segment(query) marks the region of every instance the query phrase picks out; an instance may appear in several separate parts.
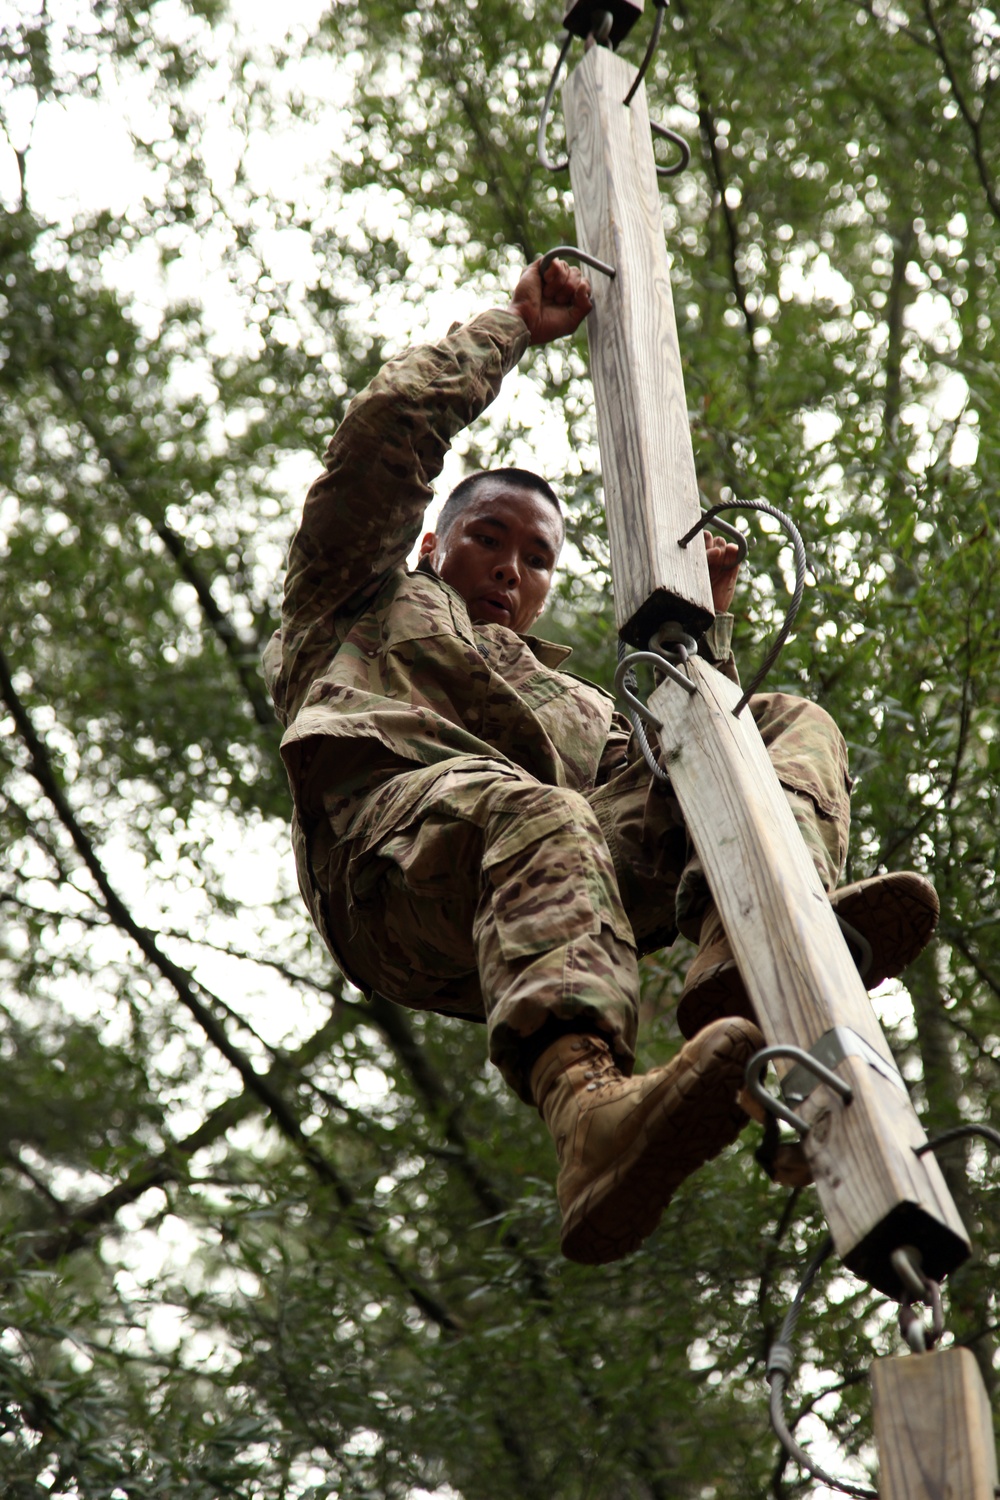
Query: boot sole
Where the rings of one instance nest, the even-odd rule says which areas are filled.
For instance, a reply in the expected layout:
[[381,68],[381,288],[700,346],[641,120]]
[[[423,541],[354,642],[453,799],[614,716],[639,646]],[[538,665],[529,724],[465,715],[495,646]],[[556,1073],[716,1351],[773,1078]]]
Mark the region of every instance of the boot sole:
[[866,938],[872,949],[872,967],[865,976],[865,985],[872,990],[886,979],[898,976],[923,949],[932,936],[938,920],[939,908],[936,894],[927,881],[909,872],[901,872],[892,884],[877,881],[861,882],[856,890],[848,889],[840,898],[834,893],[833,903],[836,914]]
[[639,1135],[622,1156],[575,1200],[564,1222],[561,1241],[563,1256],[579,1264],[598,1265],[615,1261],[634,1251],[652,1233],[680,1183],[737,1137],[749,1119],[737,1102],[747,1063],[764,1039],[736,1021],[720,1022],[720,1036],[693,1068],[665,1082],[662,1096]]
[[[901,872],[892,884],[875,879],[860,883],[857,889],[846,888],[848,894],[835,893],[831,901],[838,916],[861,933],[872,946],[872,966],[863,979],[867,989],[874,989],[888,978],[897,977],[921,952],[933,934],[938,918],[937,898],[930,884],[915,874],[908,881],[904,877],[910,872]],[[690,991],[681,995],[677,1012],[678,1027],[685,1038],[692,1038],[709,1023],[728,1015],[758,1021],[735,961],[730,959],[705,972]]]

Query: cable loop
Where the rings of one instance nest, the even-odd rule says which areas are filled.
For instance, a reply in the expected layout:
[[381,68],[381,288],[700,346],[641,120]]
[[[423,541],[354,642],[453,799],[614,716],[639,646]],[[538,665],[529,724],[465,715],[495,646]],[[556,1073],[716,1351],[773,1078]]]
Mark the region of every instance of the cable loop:
[[770,516],[778,521],[789,535],[793,546],[796,576],[792,599],[782,626],[761,666],[733,710],[734,716],[738,716],[762,683],[776,660],[791,631],[804,593],[806,562],[805,548],[798,529],[788,516],[766,502],[739,500],[732,500],[713,507],[702,515],[698,523],[679,539],[678,545],[684,547],[722,511],[729,509],[753,510]]
[[637,662],[644,662],[664,673],[690,693],[697,693],[697,688],[664,653],[651,651],[636,651],[621,658],[615,673],[615,689],[636,713],[658,732],[663,725],[649,710],[647,705],[634,695],[624,680]]
[[674,622],[667,622],[650,639],[648,652],[629,653],[626,641],[618,639],[618,665],[614,678],[616,692],[625,701],[627,714],[645,762],[655,779],[664,783],[669,782],[669,775],[660,764],[649,742],[643,719],[658,731],[662,726],[636,694],[638,685],[633,665],[638,661],[646,660],[684,685],[688,691],[696,691],[693,684],[678,669],[687,657],[696,653],[698,643]]

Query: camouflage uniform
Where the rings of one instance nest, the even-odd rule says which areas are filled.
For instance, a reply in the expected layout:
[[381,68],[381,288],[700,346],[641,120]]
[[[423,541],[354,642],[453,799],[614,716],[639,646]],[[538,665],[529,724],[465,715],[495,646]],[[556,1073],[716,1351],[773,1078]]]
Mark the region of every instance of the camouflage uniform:
[[[285,732],[281,748],[294,797],[293,840],[300,887],[319,931],[352,982],[404,1004],[488,1022],[490,1055],[523,1099],[532,1062],[556,1023],[584,1024],[606,1035],[623,1072],[632,1068],[638,989],[636,954],[672,941],[678,926],[695,940],[708,893],[670,789],[652,780],[608,694],[558,669],[569,650],[494,624],[471,624],[464,601],[425,564],[410,573],[405,565],[451,439],[485,408],[529,342],[524,323],[514,314],[494,311],[388,364],[350,407],[326,454],[326,471],[311,487],[289,560],[281,625],[265,652],[265,672]],[[772,693],[753,699],[752,709],[825,885],[832,889],[844,863],[849,818],[846,749],[830,717],[807,701]],[[721,615],[702,642],[702,652],[727,669],[731,618]]]

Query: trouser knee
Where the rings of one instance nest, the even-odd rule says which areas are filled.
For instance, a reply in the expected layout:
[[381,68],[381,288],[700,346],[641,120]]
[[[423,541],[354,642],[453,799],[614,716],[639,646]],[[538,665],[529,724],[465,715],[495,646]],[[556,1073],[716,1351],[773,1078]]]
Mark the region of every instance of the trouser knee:
[[632,932],[620,898],[613,863],[597,821],[585,798],[567,789],[508,785],[493,799],[485,832],[482,889],[473,934],[490,1034],[491,1057],[517,1092],[527,1099],[533,1037],[559,1026],[603,1031],[624,1064],[631,1062],[638,995],[638,980]]

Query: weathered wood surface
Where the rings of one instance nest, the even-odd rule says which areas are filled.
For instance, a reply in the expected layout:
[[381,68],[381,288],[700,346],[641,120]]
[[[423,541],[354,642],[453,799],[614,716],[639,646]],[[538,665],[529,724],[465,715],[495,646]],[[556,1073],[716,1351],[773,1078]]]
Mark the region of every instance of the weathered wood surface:
[[871,1371],[876,1442],[879,1456],[879,1500],[993,1500],[998,1477],[995,1441],[988,1398],[975,1358],[967,1348],[953,1348],[924,1354],[876,1360]]
[[[836,1025],[850,1027],[893,1067],[891,1053],[748,709],[733,717],[740,690],[697,657],[686,669],[700,690],[694,695],[667,681],[650,698],[650,710],[663,723],[660,740],[675,793],[703,865],[738,964],[769,1044],[789,1043],[807,1050]],[[892,1296],[900,1287],[888,1256],[902,1244],[914,1244],[923,1254],[925,1271],[937,1280],[967,1257],[966,1233],[933,1155],[916,1156],[914,1151],[926,1138],[904,1090],[863,1058],[850,1055],[835,1069],[855,1090],[849,1106],[831,1089],[820,1085],[797,1110],[811,1127],[804,1144],[838,1254],[850,1268]]]
[[715,616],[702,540],[682,549],[677,540],[698,521],[701,513],[644,85],[627,108],[622,103],[637,71],[605,48],[593,47],[566,80],[564,100],[579,246],[617,268],[614,280],[593,272],[594,309],[587,322],[610,541],[618,630],[631,643],[645,647],[653,630],[667,619],[678,619],[700,634]]

